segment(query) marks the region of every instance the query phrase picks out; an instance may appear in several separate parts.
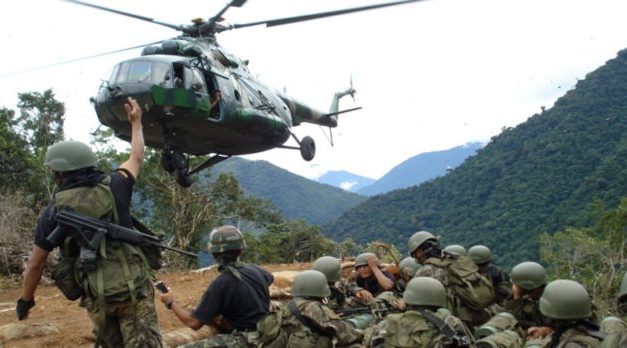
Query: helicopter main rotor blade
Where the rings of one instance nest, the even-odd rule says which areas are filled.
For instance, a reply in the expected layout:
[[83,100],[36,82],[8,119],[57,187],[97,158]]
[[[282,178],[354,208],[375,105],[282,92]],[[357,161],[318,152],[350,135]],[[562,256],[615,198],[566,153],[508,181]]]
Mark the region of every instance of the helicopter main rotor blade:
[[260,21],[242,24],[233,24],[226,29],[236,29],[253,26],[262,25],[264,24],[268,27],[289,24],[304,21],[312,20],[327,17],[341,15],[356,12],[369,10],[392,6],[401,5],[426,0],[406,0],[402,1],[398,1],[352,8],[312,14],[276,19]]
[[221,16],[231,7],[241,7],[245,4],[247,0],[231,0],[225,7],[212,17],[208,20],[208,22],[204,24],[205,26],[210,27],[212,26],[222,18]]
[[64,1],[84,6],[89,7],[95,8],[101,10],[118,14],[141,20],[149,22],[176,30],[181,31],[185,31],[186,28],[181,26],[163,22],[155,20],[155,19],[143,16],[130,13],[109,8],[93,4],[92,4],[77,0],[62,0]]
[[0,79],[12,76],[30,72],[36,71],[53,67],[66,64],[74,63],[80,61],[87,60],[103,56],[122,52],[151,45],[160,44],[162,40],[154,42],[135,46],[102,53],[81,57],[41,66],[4,74],[0,75]]

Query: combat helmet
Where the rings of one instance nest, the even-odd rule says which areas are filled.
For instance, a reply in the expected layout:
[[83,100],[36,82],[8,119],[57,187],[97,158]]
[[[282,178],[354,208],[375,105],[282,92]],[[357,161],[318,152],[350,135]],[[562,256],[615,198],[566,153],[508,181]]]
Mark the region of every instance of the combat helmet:
[[405,273],[405,269],[408,269],[408,273],[407,275],[411,278],[412,278],[421,266],[413,257],[405,257],[399,264],[399,268],[401,273]]
[[545,317],[554,319],[565,320],[572,320],[589,318],[592,314],[591,307],[591,299],[586,289],[579,283],[575,281],[563,279],[559,279],[549,283],[544,290],[539,302],[540,311]]
[[208,248],[210,253],[220,253],[233,250],[242,250],[246,249],[246,244],[242,234],[237,227],[226,225],[214,229],[210,232]]
[[511,274],[512,282],[517,286],[522,289],[526,290],[530,290],[535,289],[540,287],[546,282],[546,278],[547,274],[543,266],[535,262],[524,262],[518,264],[512,269]]
[[291,290],[293,297],[309,297],[324,298],[330,296],[330,289],[327,282],[327,279],[323,273],[315,270],[309,270],[299,273],[295,278]]
[[422,244],[429,240],[437,241],[438,240],[434,235],[429,232],[425,231],[420,231],[415,233],[409,238],[408,243],[408,251],[411,256]]
[[62,141],[48,147],[46,152],[44,161],[44,165],[56,172],[67,172],[96,166],[96,156],[88,145],[77,141]]
[[415,277],[407,285],[403,295],[403,299],[405,303],[413,305],[428,306],[443,307],[447,307],[446,291],[441,282],[433,278],[427,277]]
[[370,252],[366,252],[358,255],[355,259],[355,263],[354,267],[357,268],[361,266],[368,265],[368,259],[370,256],[374,256],[377,260],[377,264],[378,266],[380,262],[378,258],[375,253]]
[[338,259],[334,257],[330,256],[322,256],[315,261],[313,265],[312,269],[320,272],[324,274],[326,278],[328,283],[334,283],[340,279],[341,273],[341,265]]
[[481,245],[476,245],[471,247],[468,251],[468,256],[472,259],[475,264],[479,265],[484,264],[491,261],[491,250],[487,246]]
[[466,250],[462,245],[456,244],[446,246],[443,250],[443,252],[446,252],[450,254],[465,255],[467,255],[467,251]]

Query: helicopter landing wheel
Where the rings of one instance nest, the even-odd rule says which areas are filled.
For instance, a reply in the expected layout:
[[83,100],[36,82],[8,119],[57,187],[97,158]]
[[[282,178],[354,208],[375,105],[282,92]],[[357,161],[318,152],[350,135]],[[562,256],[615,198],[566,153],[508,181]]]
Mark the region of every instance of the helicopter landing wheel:
[[175,175],[176,181],[181,187],[186,188],[191,187],[192,183],[191,177],[187,174],[187,171],[180,170],[176,170]]
[[305,136],[300,142],[300,151],[302,158],[306,161],[310,161],[315,157],[316,147],[314,140],[310,137],[309,136]]

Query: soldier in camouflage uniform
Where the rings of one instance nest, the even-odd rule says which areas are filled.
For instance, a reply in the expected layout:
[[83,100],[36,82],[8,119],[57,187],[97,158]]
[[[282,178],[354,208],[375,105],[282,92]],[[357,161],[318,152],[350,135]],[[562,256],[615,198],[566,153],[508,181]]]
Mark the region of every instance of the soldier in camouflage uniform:
[[[425,231],[420,231],[413,234],[408,241],[408,249],[409,253],[416,261],[422,265],[415,275],[417,277],[430,277],[436,279],[442,283],[446,287],[449,306],[455,315],[465,322],[464,323],[470,327],[480,325],[487,321],[491,317],[486,308],[494,303],[494,291],[492,287],[491,282],[479,274],[478,268],[467,256],[445,253],[440,249],[438,238],[429,232]],[[455,283],[453,283],[454,276],[451,272],[449,265],[456,264],[463,264],[467,268],[466,274],[471,275],[480,283],[482,292],[486,300],[486,305],[482,308],[471,309],[455,292]]]
[[355,260],[355,269],[356,273],[355,280],[355,285],[362,289],[356,292],[356,297],[365,302],[368,303],[381,293],[385,291],[393,290],[396,279],[392,273],[379,269],[380,262],[378,258],[374,253],[367,252],[358,255]]
[[475,245],[468,250],[468,256],[477,264],[480,273],[492,281],[495,292],[496,302],[500,305],[504,304],[504,301],[512,296],[512,286],[509,275],[498,267],[491,263],[491,250],[487,247],[483,245]]
[[326,277],[320,272],[313,270],[309,270],[300,273],[295,279],[292,288],[293,301],[272,312],[262,319],[258,324],[259,340],[259,347],[275,348],[284,347],[312,348],[339,347],[362,347],[361,342],[363,335],[342,319],[330,309],[323,304],[323,300],[331,294],[328,286]]
[[337,258],[330,256],[324,256],[317,259],[314,263],[312,269],[324,274],[327,280],[331,293],[328,299],[328,307],[333,310],[352,307],[362,305],[355,300],[355,294],[363,289],[353,284],[346,279],[341,277],[341,264]]
[[168,309],[172,310],[179,320],[187,326],[195,330],[199,329],[204,325],[209,325],[217,328],[221,334],[202,341],[194,342],[183,346],[187,348],[214,347],[244,347],[253,342],[256,335],[256,326],[259,320],[269,312],[270,298],[268,288],[274,279],[271,273],[256,265],[240,263],[239,258],[246,245],[241,233],[235,226],[222,226],[211,231],[209,235],[209,249],[219,266],[220,275],[211,283],[203,295],[199,304],[193,311],[189,311],[175,300],[175,295],[170,291],[160,295],[160,299]]
[[417,271],[421,266],[413,257],[405,257],[399,264],[399,269],[401,278],[396,281],[395,288],[395,292],[401,296],[405,290],[407,283],[413,278]]
[[606,336],[601,346],[603,348],[620,348],[627,347],[627,271],[623,278],[619,293],[617,297],[617,309],[622,318],[612,317],[605,318],[601,323],[601,330]]
[[451,245],[447,245],[443,250],[443,252],[446,252],[450,254],[465,255],[467,255],[467,250],[461,245],[457,244],[453,244]]
[[540,311],[539,305],[539,301],[546,284],[546,279],[547,273],[543,266],[535,262],[524,262],[515,266],[512,270],[511,274],[513,283],[512,286],[512,298],[505,302],[505,310],[513,315],[518,321],[520,327],[525,330],[531,327],[539,327],[543,326],[543,317]]
[[576,281],[560,279],[551,282],[546,286],[540,299],[540,311],[546,319],[546,325],[553,331],[543,337],[528,338],[525,347],[535,347],[542,348],[557,347],[580,348],[596,348],[600,346],[603,336],[598,327],[591,319],[592,315],[592,304],[589,294],[583,286]]
[[[88,145],[75,141],[63,141],[50,146],[46,152],[44,164],[52,171],[58,188],[51,202],[44,209],[40,215],[35,233],[34,247],[24,274],[24,289],[16,307],[19,320],[26,319],[30,309],[35,305],[34,296],[45,266],[48,255],[54,248],[59,247],[66,260],[83,254],[83,246],[76,241],[78,237],[66,230],[65,237],[56,242],[48,239],[56,227],[55,210],[69,208],[80,214],[132,228],[133,224],[130,210],[133,188],[140,171],[145,152],[142,122],[142,110],[136,100],[130,97],[124,107],[131,129],[131,149],[129,157],[117,170],[106,174],[96,169],[97,158]],[[162,345],[154,302],[154,291],[150,280],[154,275],[148,264],[143,250],[126,243],[103,238],[93,256],[93,270],[88,271],[84,263],[79,266],[74,263],[69,273],[81,292],[67,298],[74,300],[81,296],[81,306],[85,307],[93,323],[98,347],[161,347]],[[91,281],[98,278],[97,283]]]
[[411,279],[402,297],[408,308],[404,313],[390,314],[380,323],[375,327],[369,347],[414,347],[418,348],[447,347],[471,347],[471,336],[461,320],[455,317],[446,309],[447,303],[446,292],[443,285],[438,280],[427,277],[419,277]]

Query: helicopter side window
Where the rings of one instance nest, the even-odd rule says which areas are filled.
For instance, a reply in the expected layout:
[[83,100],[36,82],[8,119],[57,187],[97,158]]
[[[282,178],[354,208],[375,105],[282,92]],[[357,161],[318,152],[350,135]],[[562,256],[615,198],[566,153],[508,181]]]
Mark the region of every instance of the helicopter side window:
[[193,89],[195,93],[204,95],[208,95],[206,86],[202,77],[201,73],[198,71],[193,69],[185,68],[185,84],[186,88],[189,88]]

